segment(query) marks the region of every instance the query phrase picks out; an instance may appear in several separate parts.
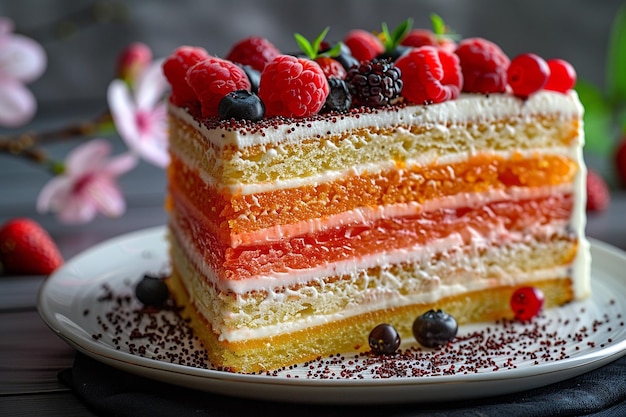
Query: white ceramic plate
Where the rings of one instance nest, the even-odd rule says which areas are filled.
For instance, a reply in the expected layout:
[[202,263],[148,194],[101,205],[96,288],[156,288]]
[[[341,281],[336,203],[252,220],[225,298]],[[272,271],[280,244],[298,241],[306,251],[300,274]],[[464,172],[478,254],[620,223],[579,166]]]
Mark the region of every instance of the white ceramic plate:
[[[448,401],[483,397],[517,392],[546,385],[573,377],[602,366],[626,354],[626,278],[626,254],[600,242],[592,242],[592,297],[586,300],[548,311],[532,324],[509,324],[516,333],[543,326],[540,338],[506,346],[504,350],[489,353],[495,364],[467,374],[458,371],[464,363],[452,363],[457,371],[449,375],[436,374],[431,376],[378,378],[369,373],[371,367],[355,373],[364,379],[350,378],[307,378],[308,366],[301,366],[272,375],[246,375],[177,364],[153,358],[157,355],[150,349],[142,356],[130,353],[126,346],[129,330],[119,337],[98,322],[111,308],[111,303],[99,301],[105,284],[115,293],[132,295],[132,287],[145,273],[161,274],[168,269],[167,246],[164,227],[158,227],[121,236],[98,245],[69,261],[46,281],[39,294],[39,313],[48,326],[76,349],[102,362],[126,371],[153,379],[191,388],[234,396],[283,401],[350,404]],[[462,326],[457,334],[461,337],[493,329],[493,336],[506,334],[503,324]],[[312,366],[327,370],[326,376],[341,372],[342,366],[353,367],[365,362],[334,359],[329,367],[318,362]],[[426,361],[414,361],[409,365],[419,368],[427,367],[429,352],[425,352]],[[127,307],[129,311],[141,305],[132,298]],[[187,346],[200,346],[190,338]],[[160,313],[167,317],[175,314],[168,311]],[[542,359],[542,351],[551,352]],[[512,356],[516,359],[503,366]]]

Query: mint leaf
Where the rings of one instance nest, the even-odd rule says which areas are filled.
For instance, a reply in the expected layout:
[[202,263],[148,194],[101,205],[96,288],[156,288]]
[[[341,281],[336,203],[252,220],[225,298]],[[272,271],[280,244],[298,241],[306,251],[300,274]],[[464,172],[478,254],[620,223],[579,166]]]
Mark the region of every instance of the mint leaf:
[[626,4],[620,8],[613,24],[608,48],[607,65],[607,90],[610,100],[616,105],[626,103]]
[[313,47],[311,44],[305,37],[298,33],[294,33],[294,37],[297,43],[300,48],[310,59],[314,59],[316,55],[316,51],[313,51]]
[[382,28],[383,39],[382,39],[384,47],[386,52],[390,52],[394,50],[401,42],[406,36],[412,28],[413,20],[409,18],[404,21],[399,25],[395,28],[393,32],[390,32],[387,24],[384,21],[381,26]]
[[612,108],[600,89],[589,83],[579,80],[575,88],[585,109],[583,118],[583,122],[585,137],[585,150],[603,156],[610,156],[614,145],[614,133],[612,127]]
[[442,18],[438,15],[433,13],[430,16],[432,27],[433,33],[436,35],[440,36],[445,34],[446,32],[446,26]]

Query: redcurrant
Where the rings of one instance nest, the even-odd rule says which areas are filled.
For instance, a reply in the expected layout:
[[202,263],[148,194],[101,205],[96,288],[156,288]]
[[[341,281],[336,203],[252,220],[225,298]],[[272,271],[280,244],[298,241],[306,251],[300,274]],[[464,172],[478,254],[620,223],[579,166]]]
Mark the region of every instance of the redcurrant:
[[569,90],[574,87],[577,78],[575,70],[570,63],[561,59],[552,59],[547,61],[550,70],[550,74],[546,83],[543,89],[565,93]]
[[510,305],[517,319],[523,321],[529,320],[536,316],[542,309],[544,302],[544,294],[540,289],[533,287],[523,287],[516,290],[513,294],[510,300]]
[[534,54],[526,53],[518,56],[511,61],[507,71],[507,80],[515,95],[525,98],[544,87],[548,79],[550,72],[549,66],[544,59]]

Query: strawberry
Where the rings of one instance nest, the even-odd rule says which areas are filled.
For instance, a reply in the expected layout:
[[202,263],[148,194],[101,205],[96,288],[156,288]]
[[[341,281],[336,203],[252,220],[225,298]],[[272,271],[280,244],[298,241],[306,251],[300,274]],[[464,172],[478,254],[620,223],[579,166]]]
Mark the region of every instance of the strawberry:
[[619,141],[615,154],[615,165],[617,172],[620,184],[622,185],[626,185],[626,137]]
[[349,32],[344,39],[344,43],[349,47],[352,54],[358,61],[366,61],[374,59],[377,56],[385,51],[384,45],[378,37],[372,33],[360,29],[356,29]]
[[48,233],[36,222],[27,218],[15,218],[4,224],[0,230],[0,259],[6,272],[15,274],[48,275],[63,264],[63,259],[56,245]]
[[607,184],[599,174],[592,170],[588,170],[586,182],[587,196],[586,212],[600,212],[606,210],[610,201],[610,195]]

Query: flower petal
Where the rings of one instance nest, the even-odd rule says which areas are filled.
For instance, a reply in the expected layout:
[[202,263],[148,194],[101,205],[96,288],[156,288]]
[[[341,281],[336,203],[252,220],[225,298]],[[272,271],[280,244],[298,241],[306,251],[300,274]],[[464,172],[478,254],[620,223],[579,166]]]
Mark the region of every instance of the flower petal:
[[65,201],[63,206],[57,213],[57,217],[60,222],[66,224],[82,224],[90,222],[94,218],[97,213],[96,207],[78,196],[72,195]]
[[66,158],[66,174],[73,177],[77,177],[82,175],[87,172],[98,170],[104,165],[105,159],[111,151],[111,146],[109,142],[103,139],[93,139],[74,148]]
[[106,174],[112,177],[117,177],[131,170],[137,165],[138,161],[137,156],[131,153],[126,153],[110,159],[105,168],[104,171]]
[[53,178],[43,187],[38,196],[36,204],[36,208],[39,213],[54,212],[58,211],[59,207],[59,203],[67,198],[71,189],[73,182],[69,177],[62,175]]
[[168,86],[167,81],[162,71],[162,64],[164,60],[161,59],[152,63],[150,67],[148,67],[137,83],[135,90],[135,99],[138,110],[147,110],[153,108],[156,103],[163,98]]
[[126,206],[123,196],[116,183],[105,177],[100,176],[89,184],[88,194],[91,202],[97,210],[106,216],[111,217],[118,217],[124,213]]
[[113,80],[108,87],[107,96],[108,102],[115,126],[119,134],[129,147],[133,148],[133,143],[139,140],[139,132],[136,120],[136,109],[129,89],[126,83],[120,80]]
[[27,88],[18,82],[9,80],[0,81],[0,125],[8,127],[16,127],[24,124],[30,120],[35,114],[37,106],[35,97]]
[[46,53],[41,45],[35,41],[24,36],[11,34],[3,37],[0,47],[0,75],[26,83],[33,81],[41,76],[45,70],[47,63]]

